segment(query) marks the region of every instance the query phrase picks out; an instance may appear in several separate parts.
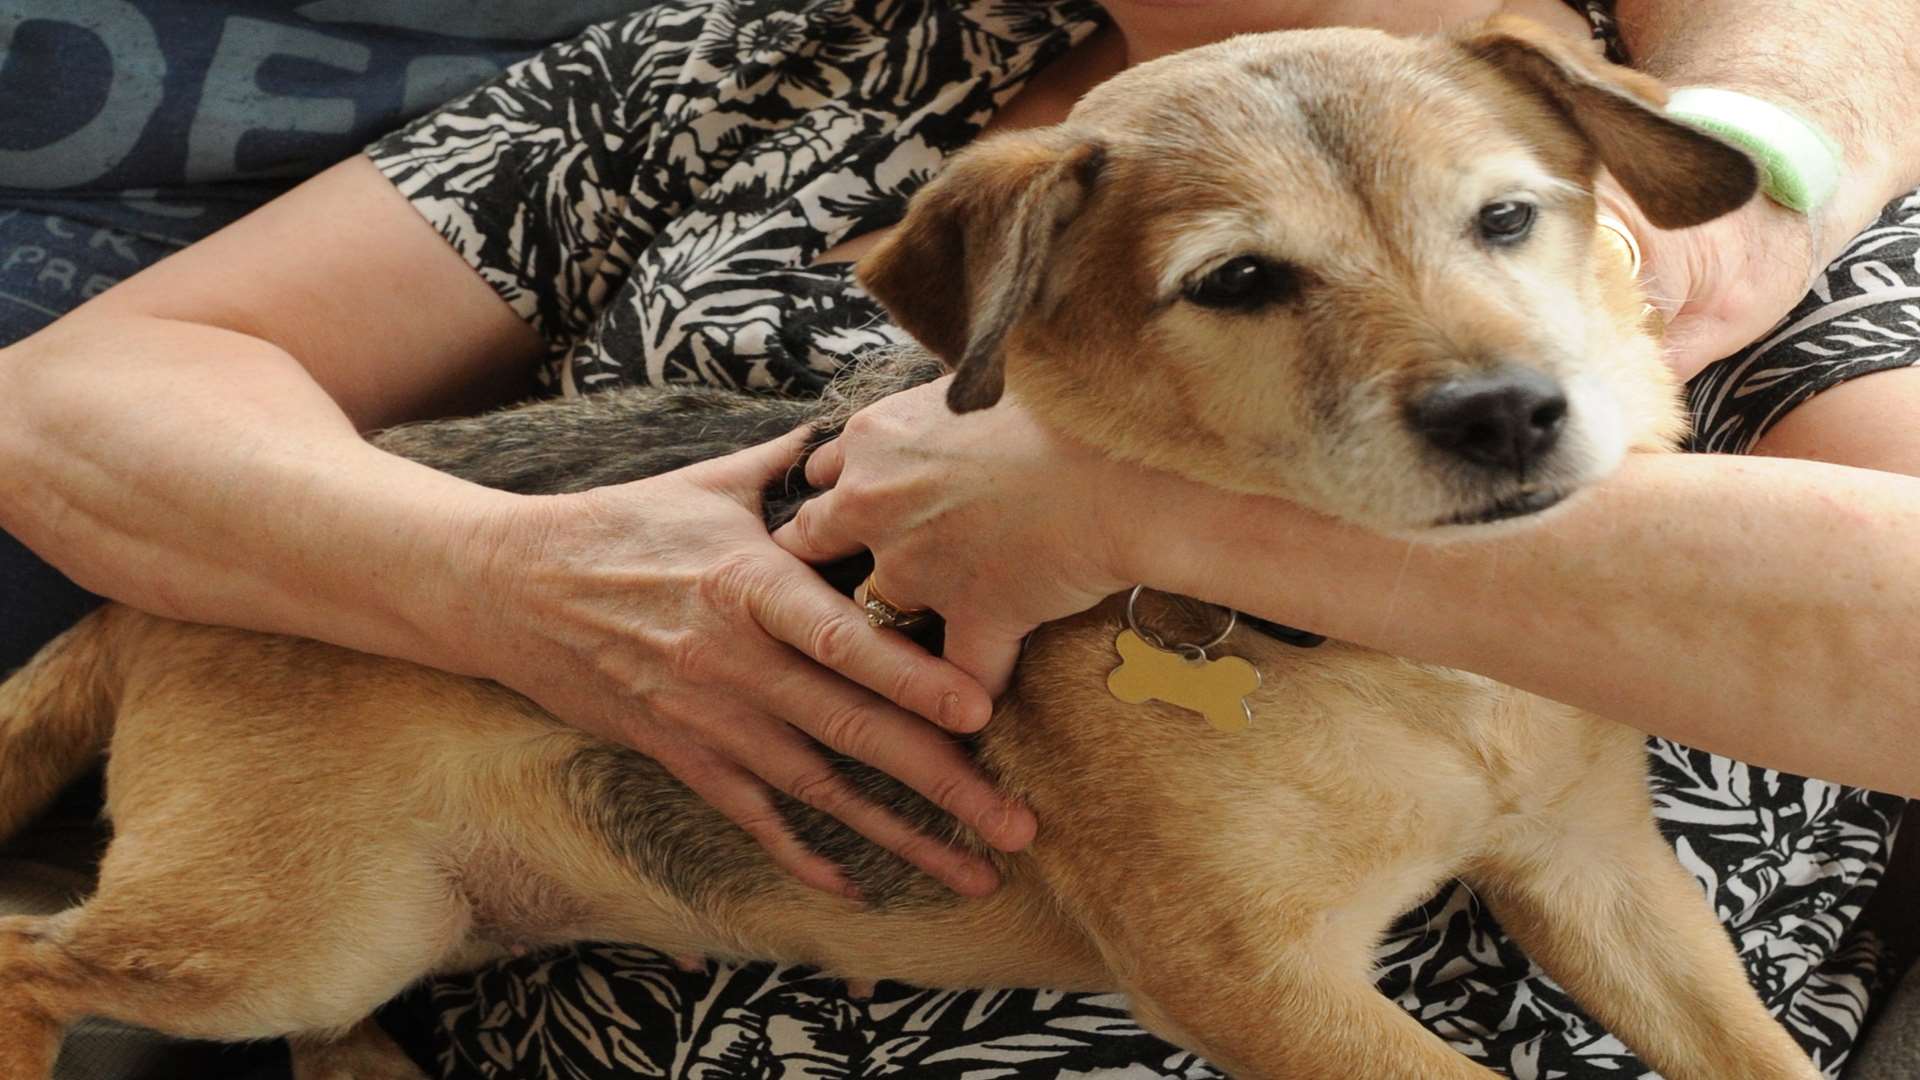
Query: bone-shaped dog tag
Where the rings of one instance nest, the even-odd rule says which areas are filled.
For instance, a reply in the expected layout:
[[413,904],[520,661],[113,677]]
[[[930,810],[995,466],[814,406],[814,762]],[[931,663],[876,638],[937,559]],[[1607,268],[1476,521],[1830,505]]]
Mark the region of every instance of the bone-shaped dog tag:
[[1130,705],[1156,700],[1204,715],[1213,727],[1223,732],[1238,732],[1251,724],[1251,710],[1244,698],[1261,685],[1259,670],[1245,659],[1230,656],[1215,660],[1156,648],[1131,629],[1124,629],[1114,643],[1123,662],[1109,674],[1108,687],[1115,698]]

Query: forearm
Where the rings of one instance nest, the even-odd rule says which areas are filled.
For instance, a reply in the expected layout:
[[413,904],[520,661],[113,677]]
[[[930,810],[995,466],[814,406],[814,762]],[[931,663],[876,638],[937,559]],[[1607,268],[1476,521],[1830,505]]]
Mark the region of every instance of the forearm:
[[448,666],[458,663],[427,619],[439,620],[472,600],[447,587],[454,553],[510,499],[383,453],[366,444],[334,402],[287,353],[255,338],[198,325],[141,317],[112,316],[69,321],[0,353],[0,525],[84,586],[142,609],[178,618],[315,637],[370,651]]
[[1820,126],[1839,143],[1844,159],[1841,187],[1820,216],[1821,256],[1829,256],[1871,221],[1886,202],[1920,184],[1920,126],[1911,122],[1912,103],[1920,97],[1920,49],[1915,46],[1903,14],[1875,0],[1620,0],[1616,10],[1623,37],[1636,65],[1674,85],[1711,85],[1752,94],[1790,109]]
[[[1155,587],[1198,596],[1397,654],[1471,670],[1679,741],[1759,764],[1920,796],[1920,691],[1913,658],[1920,655],[1920,591],[1912,586],[1920,547],[1920,479],[1797,461],[1678,455],[1633,458],[1619,475],[1537,526],[1455,544],[1394,541],[1304,516],[1294,507],[1170,484],[1141,528],[1134,576]],[[1318,582],[1304,591],[1279,582]]]

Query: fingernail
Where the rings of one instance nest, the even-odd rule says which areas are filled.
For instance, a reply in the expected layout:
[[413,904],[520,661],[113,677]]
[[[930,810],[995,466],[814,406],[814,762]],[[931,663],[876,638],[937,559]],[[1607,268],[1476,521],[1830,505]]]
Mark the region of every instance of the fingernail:
[[963,711],[960,694],[950,691],[942,695],[939,705],[939,722],[942,727],[958,733],[969,734],[977,731],[984,725]]

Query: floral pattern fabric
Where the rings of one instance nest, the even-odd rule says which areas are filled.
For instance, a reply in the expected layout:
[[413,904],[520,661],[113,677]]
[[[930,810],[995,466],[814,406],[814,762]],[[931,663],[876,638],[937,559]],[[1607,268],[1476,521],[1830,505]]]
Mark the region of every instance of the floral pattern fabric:
[[[898,220],[907,198],[1039,68],[1101,25],[1088,0],[663,0],[636,16],[597,27],[371,148],[374,162],[552,347],[545,373],[556,392],[579,392],[620,383],[698,383],[773,393],[810,393],[859,352],[904,339],[840,266],[808,265],[837,242]],[[1025,1078],[1217,1078],[1218,1069],[1137,1029],[1120,997],[1035,990],[949,991],[882,983],[867,999],[807,970],[756,965],[687,971],[648,949],[592,944],[436,980],[409,1000],[411,1031],[440,1076],[455,1078]],[[1872,1003],[1900,965],[1866,918],[1901,811],[1901,800],[1775,773],[1655,739],[1649,747],[1659,815],[1679,857],[1717,908],[1766,1001],[1831,1075],[1837,1075]],[[1379,950],[1380,989],[1463,1052],[1518,1080],[1653,1075],[1511,945],[1471,892],[1456,884],[1401,920]],[[1690,389],[1701,451],[1745,451],[1784,410],[1840,380],[1920,360],[1920,195],[1898,203],[1824,275],[1799,309],[1760,345],[1708,369]],[[1607,31],[1608,4],[1575,3]]]
[[372,146],[370,156],[389,178],[551,345],[548,384],[569,394],[621,383],[711,385],[776,393],[815,393],[841,364],[876,346],[906,341],[851,279],[848,264],[809,265],[837,242],[897,222],[909,195],[970,139],[1035,70],[1103,25],[1089,0],[672,0],[609,24],[514,68],[501,79]]

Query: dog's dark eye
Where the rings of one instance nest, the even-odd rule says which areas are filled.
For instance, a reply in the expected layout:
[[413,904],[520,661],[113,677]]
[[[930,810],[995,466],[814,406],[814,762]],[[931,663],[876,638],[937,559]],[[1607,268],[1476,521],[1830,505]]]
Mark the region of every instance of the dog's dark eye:
[[1250,311],[1271,303],[1284,301],[1298,294],[1300,284],[1297,271],[1287,264],[1255,255],[1244,255],[1221,264],[1189,287],[1185,294],[1187,299],[1203,307],[1233,311]]
[[1497,244],[1510,244],[1522,239],[1530,232],[1536,217],[1536,208],[1533,203],[1508,200],[1489,203],[1481,208],[1478,219],[1478,229],[1481,237],[1486,241]]

